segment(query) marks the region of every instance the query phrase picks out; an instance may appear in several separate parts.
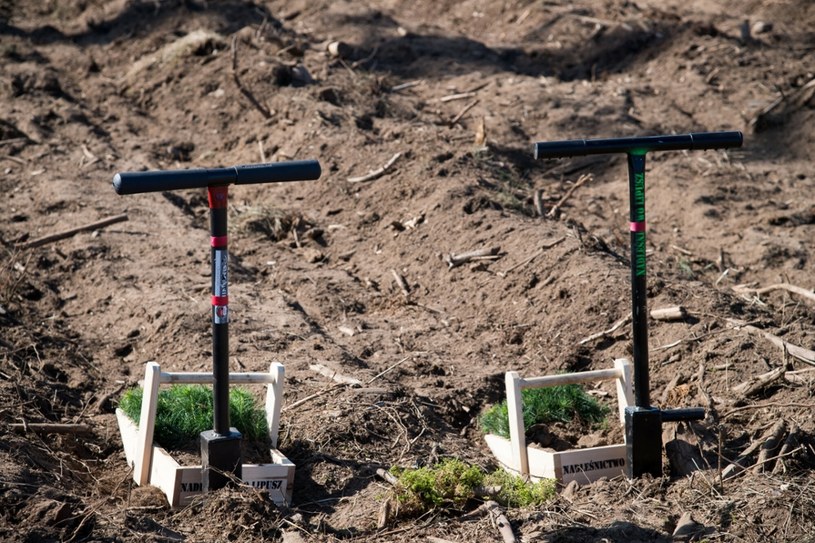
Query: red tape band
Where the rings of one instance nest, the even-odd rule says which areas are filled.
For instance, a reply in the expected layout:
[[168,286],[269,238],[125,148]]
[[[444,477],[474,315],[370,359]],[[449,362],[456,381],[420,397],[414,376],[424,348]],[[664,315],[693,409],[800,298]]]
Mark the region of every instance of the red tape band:
[[228,306],[228,296],[213,296],[211,297],[212,305],[215,306]]
[[630,222],[630,231],[633,232],[645,232],[646,230],[646,224],[645,220],[640,222]]
[[225,209],[227,205],[228,193],[228,186],[224,185],[222,186],[212,186],[208,187],[208,201],[210,209]]
[[222,248],[228,246],[228,236],[211,236],[211,247],[216,248]]

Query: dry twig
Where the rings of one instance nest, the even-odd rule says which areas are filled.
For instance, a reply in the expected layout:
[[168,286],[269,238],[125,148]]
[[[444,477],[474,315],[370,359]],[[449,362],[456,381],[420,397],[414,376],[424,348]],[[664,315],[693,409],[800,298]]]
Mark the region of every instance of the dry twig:
[[456,124],[464,115],[479,103],[478,98],[469,103],[450,121],[449,125],[452,126]]
[[294,409],[299,406],[319,397],[327,393],[340,387],[346,386],[339,383],[336,383],[318,392],[305,397],[291,404],[282,407],[281,411],[288,411]]
[[757,450],[770,440],[775,438],[779,434],[783,435],[786,431],[786,424],[783,419],[779,421],[759,438],[751,442],[749,446],[740,454],[738,458],[725,468],[722,472],[722,478],[726,479],[735,475],[746,468],[745,461]]
[[406,361],[412,358],[412,355],[405,357],[398,361],[379,373],[369,380],[366,384],[370,385],[372,382],[381,377],[396,367],[400,365]]
[[815,293],[811,290],[787,283],[779,283],[760,288],[752,288],[746,285],[736,285],[731,288],[737,293],[752,293],[758,295],[776,290],[785,290],[789,292],[806,298],[815,303]]
[[27,423],[15,423],[10,425],[11,429],[18,432],[49,433],[72,434],[92,434],[92,428],[85,424],[71,424],[49,423]]
[[466,92],[462,93],[457,93],[444,96],[438,99],[438,101],[443,103],[458,100],[475,97],[476,93],[474,92]]
[[396,162],[403,154],[399,152],[390,157],[392,158],[380,168],[372,171],[365,175],[357,177],[350,177],[346,180],[351,183],[356,183],[374,180],[385,174]]
[[756,133],[761,132],[769,128],[782,125],[796,112],[812,100],[815,95],[815,79],[812,79],[801,87],[786,95],[782,95],[762,110],[750,121],[750,125]]
[[577,342],[582,345],[599,338],[605,337],[613,333],[621,327],[628,323],[631,319],[631,315],[626,315],[621,319],[614,323],[610,328],[597,333],[591,335]]
[[587,182],[593,179],[592,174],[583,174],[578,179],[567,191],[564,195],[552,208],[547,214],[546,216],[550,218],[555,217],[560,208],[572,195],[577,189]]
[[105,227],[119,222],[123,222],[129,220],[127,214],[122,214],[100,220],[93,223],[75,228],[62,232],[45,236],[16,246],[22,249],[27,249],[37,247],[56,241],[68,238],[85,231],[90,231]]
[[234,81],[238,89],[245,98],[262,114],[264,118],[269,119],[273,116],[270,110],[260,103],[251,92],[241,82],[238,75],[237,39],[237,35],[235,35],[232,40],[231,49],[231,73]]
[[394,269],[391,269],[392,277],[393,275],[395,281],[406,298],[410,293],[409,287],[403,276]]
[[767,402],[769,403],[755,404],[734,408],[723,415],[722,419],[738,413],[744,411],[756,409],[771,408],[799,408],[812,410],[815,409],[815,403],[801,403],[797,402],[785,403],[775,403]]
[[547,250],[554,247],[562,242],[566,239],[564,236],[546,244],[537,252],[527,259],[511,267],[503,272],[498,272],[497,275],[503,278],[511,272],[517,269],[530,263],[536,258],[541,255]]
[[425,80],[415,80],[413,81],[407,82],[391,87],[390,90],[392,92],[396,92],[414,87],[422,84]]

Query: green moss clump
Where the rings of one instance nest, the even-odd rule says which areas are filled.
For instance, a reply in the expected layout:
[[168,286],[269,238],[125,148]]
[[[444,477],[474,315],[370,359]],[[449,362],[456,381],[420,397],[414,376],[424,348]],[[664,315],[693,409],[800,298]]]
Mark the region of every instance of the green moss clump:
[[[522,391],[524,429],[529,428],[536,424],[556,422],[569,422],[576,417],[588,424],[593,425],[603,422],[609,409],[601,405],[578,385],[572,384],[536,389],[527,389]],[[509,438],[509,422],[507,401],[494,405],[481,416],[480,422],[483,432]]]
[[484,477],[484,485],[488,487],[501,487],[500,491],[495,498],[497,502],[510,507],[522,507],[542,505],[556,496],[556,481],[552,479],[543,479],[535,483],[527,482],[522,478],[500,469]]
[[433,509],[451,509],[457,511],[464,510],[468,503],[482,497],[483,489],[487,487],[500,487],[500,491],[491,498],[506,506],[523,507],[545,503],[555,495],[555,480],[546,480],[536,483],[529,483],[520,478],[499,469],[488,475],[481,468],[469,465],[457,459],[445,459],[436,466],[413,469],[392,468],[391,472],[399,479],[395,491],[401,514],[408,516],[416,516]]
[[[201,432],[213,428],[213,394],[211,388],[200,385],[175,385],[160,390],[157,399],[154,441],[163,447],[170,449],[177,449],[198,438]],[[229,407],[230,411],[230,422],[248,441],[266,441],[268,434],[267,423],[264,411],[257,407],[255,400],[247,390],[237,389],[230,389]],[[125,392],[120,401],[119,407],[132,420],[138,424],[140,416],[143,394],[143,388],[137,387]]]
[[407,515],[419,514],[427,510],[440,507],[447,508],[461,509],[467,501],[475,497],[474,487],[481,486],[484,476],[483,472],[476,466],[469,466],[460,460],[456,459],[447,459],[433,467],[424,467],[416,469],[393,469],[394,474],[398,477],[400,486],[397,497],[403,511]]

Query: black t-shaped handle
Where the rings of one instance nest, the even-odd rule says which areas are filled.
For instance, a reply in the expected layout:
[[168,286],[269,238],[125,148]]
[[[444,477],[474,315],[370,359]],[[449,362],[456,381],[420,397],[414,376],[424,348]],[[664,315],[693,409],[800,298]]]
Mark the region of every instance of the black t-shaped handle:
[[535,159],[578,156],[613,153],[632,153],[639,154],[652,151],[687,150],[700,150],[739,147],[743,144],[743,134],[738,131],[726,131],[722,132],[707,132],[676,135],[668,135],[598,139],[583,139],[536,143],[534,149]]
[[114,176],[113,185],[116,193],[121,195],[207,187],[234,184],[250,184],[313,180],[318,179],[322,173],[319,162],[314,160],[284,162],[235,166],[226,168],[127,172],[118,173]]

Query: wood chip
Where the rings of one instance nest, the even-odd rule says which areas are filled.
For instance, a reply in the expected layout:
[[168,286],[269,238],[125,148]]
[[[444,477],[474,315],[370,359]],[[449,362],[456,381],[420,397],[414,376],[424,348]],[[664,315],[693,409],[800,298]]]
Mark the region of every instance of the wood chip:
[[650,313],[651,318],[660,321],[675,321],[684,320],[687,316],[687,312],[683,306],[673,306],[672,307],[660,308],[651,310]]
[[354,386],[361,386],[362,382],[358,379],[340,374],[324,365],[318,363],[316,364],[310,364],[309,369],[316,372],[337,382],[337,383]]

